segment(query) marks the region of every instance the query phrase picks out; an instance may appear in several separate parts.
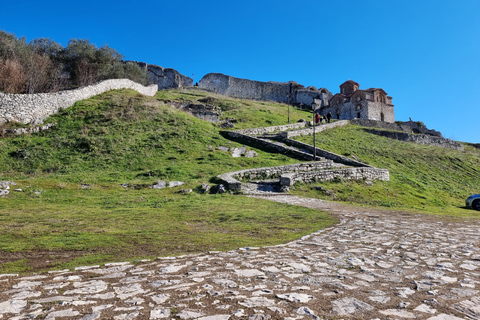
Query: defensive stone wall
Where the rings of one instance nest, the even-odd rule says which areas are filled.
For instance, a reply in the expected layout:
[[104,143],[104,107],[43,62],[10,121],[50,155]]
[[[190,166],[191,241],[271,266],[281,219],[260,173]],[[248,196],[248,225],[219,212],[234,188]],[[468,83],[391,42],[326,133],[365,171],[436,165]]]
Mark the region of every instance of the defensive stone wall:
[[171,68],[164,68],[157,65],[148,64],[142,63],[138,63],[142,66],[146,67],[149,75],[149,83],[157,84],[159,90],[174,88],[182,88],[189,87],[193,86],[193,79],[189,77],[185,76],[181,74],[176,70]]
[[48,116],[57,112],[61,108],[66,108],[72,106],[75,102],[86,99],[110,90],[127,88],[135,90],[144,95],[154,96],[158,90],[158,85],[143,86],[128,79],[113,79],[103,81],[97,84],[76,89],[52,93],[24,94],[8,94],[0,93],[0,124],[13,121],[26,124],[40,125]]
[[218,73],[211,73],[204,76],[199,83],[199,87],[220,94],[228,95],[239,98],[258,100],[269,100],[286,103],[288,102],[288,96],[292,89],[291,83],[269,82],[252,81],[252,80],[237,78]]

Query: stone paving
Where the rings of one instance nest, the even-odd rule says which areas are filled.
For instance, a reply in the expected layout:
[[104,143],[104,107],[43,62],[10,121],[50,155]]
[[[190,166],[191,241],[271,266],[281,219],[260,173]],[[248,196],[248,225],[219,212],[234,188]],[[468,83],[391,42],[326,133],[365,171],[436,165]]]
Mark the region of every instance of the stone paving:
[[164,258],[132,264],[127,262],[77,268],[30,276],[0,275],[0,319],[117,319],[197,319],[206,320],[241,319],[426,319],[434,320],[480,319],[480,222],[442,219],[423,215],[412,215],[405,213],[390,213],[362,208],[346,209],[325,201],[283,195],[268,198],[271,200],[327,210],[341,219],[338,225],[284,245],[260,248],[246,248],[225,252],[215,252],[172,258]]

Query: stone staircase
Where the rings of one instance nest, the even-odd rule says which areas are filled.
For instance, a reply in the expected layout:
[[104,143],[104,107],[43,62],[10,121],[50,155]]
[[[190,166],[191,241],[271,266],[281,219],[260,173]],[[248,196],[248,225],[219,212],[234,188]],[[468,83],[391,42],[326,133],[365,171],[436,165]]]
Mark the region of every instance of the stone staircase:
[[[310,160],[311,162],[275,167],[250,169],[227,173],[217,176],[231,191],[250,194],[273,195],[288,191],[293,184],[299,181],[305,182],[324,181],[331,180],[336,178],[345,179],[389,180],[389,170],[375,168],[355,160],[317,148],[315,148],[315,159],[313,159],[314,148],[310,145],[288,138],[292,136],[313,134],[312,128],[299,128],[297,123],[292,128],[297,129],[290,131],[277,131],[278,127],[267,127],[225,132],[226,136],[233,140],[243,142],[257,148],[266,150],[279,152],[289,156],[305,160]],[[334,127],[331,123],[324,126],[318,126],[319,132]],[[288,125],[282,126],[282,130],[289,130]],[[338,126],[344,126],[344,122],[338,122]]]

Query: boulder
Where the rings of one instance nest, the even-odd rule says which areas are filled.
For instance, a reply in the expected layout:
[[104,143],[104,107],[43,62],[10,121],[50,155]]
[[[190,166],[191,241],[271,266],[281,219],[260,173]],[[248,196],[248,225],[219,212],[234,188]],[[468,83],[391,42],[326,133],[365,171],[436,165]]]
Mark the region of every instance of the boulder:
[[250,150],[245,153],[245,157],[250,158],[257,157],[258,155],[258,153],[252,150]]
[[218,184],[220,185],[216,185],[213,189],[213,193],[219,194],[224,193],[228,192],[227,191],[224,185],[222,184]]
[[170,183],[169,181],[169,186],[170,188],[182,185],[186,182],[176,181],[171,181]]
[[160,180],[158,182],[151,186],[151,188],[158,189],[162,189],[166,187],[167,185],[168,184],[164,181]]
[[240,157],[246,153],[246,147],[244,146],[242,147],[237,148],[233,148],[231,149],[232,155],[232,157]]
[[201,185],[200,190],[201,193],[208,193],[210,190],[211,186],[209,184],[205,183]]

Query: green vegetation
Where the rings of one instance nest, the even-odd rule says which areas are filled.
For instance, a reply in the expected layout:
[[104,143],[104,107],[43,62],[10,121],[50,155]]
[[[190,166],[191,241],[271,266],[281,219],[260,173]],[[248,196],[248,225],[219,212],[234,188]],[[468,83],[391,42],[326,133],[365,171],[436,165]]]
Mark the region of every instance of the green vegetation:
[[[351,125],[326,131],[316,134],[316,142],[318,147],[342,155],[355,158],[364,163],[380,168],[389,169],[391,182],[376,182],[368,187],[364,181],[338,181],[321,183],[325,190],[317,190],[310,186],[298,186],[294,193],[312,197],[348,202],[371,206],[377,206],[401,209],[412,209],[418,211],[439,214],[448,214],[470,216],[479,215],[474,211],[464,209],[464,201],[468,195],[479,192],[480,180],[480,150],[466,143],[464,152],[449,149],[397,141],[367,132],[362,127]],[[311,144],[312,137],[298,137],[297,139]]]
[[49,38],[37,38],[28,43],[25,38],[18,38],[13,34],[0,30],[0,91],[11,93],[32,93],[57,91],[62,88],[66,88],[89,85],[103,80],[110,79],[128,78],[139,83],[146,84],[148,80],[147,71],[134,62],[123,62],[123,56],[114,49],[106,45],[98,47],[87,39],[71,39],[65,47]]
[[235,129],[242,129],[281,125],[287,124],[289,109],[290,111],[290,123],[296,123],[301,119],[312,120],[312,114],[309,110],[304,110],[274,102],[262,101],[256,101],[241,99],[237,99],[225,96],[213,94],[202,90],[162,90],[157,93],[157,97],[163,100],[176,100],[180,99],[190,101],[194,101],[198,100],[221,108],[224,118],[231,118],[235,119]]
[[[202,194],[197,191],[203,183],[215,183],[217,174],[249,168],[283,165],[298,162],[281,154],[274,154],[255,149],[259,156],[255,158],[232,158],[229,153],[219,150],[219,146],[236,147],[241,146],[222,137],[218,126],[192,117],[164,103],[170,100],[203,101],[222,108],[224,118],[234,118],[236,129],[286,124],[288,108],[282,104],[235,99],[212,94],[198,89],[159,91],[156,97],[144,97],[131,90],[112,91],[77,103],[46,120],[57,124],[49,131],[21,136],[7,136],[0,139],[0,180],[11,180],[18,184],[11,189],[19,189],[0,199],[0,272],[25,272],[125,260],[135,261],[143,258],[283,243],[333,224],[335,220],[324,212],[235,195]],[[367,132],[362,127],[346,126],[317,134],[317,145],[324,149],[358,159],[373,166],[390,169],[391,181],[367,184],[363,181],[339,181],[322,183],[324,190],[316,190],[313,185],[296,185],[292,190],[296,194],[364,205],[466,217],[478,217],[478,212],[463,209],[465,196],[479,191],[480,151],[466,144],[464,152],[395,141]],[[186,182],[182,186],[157,190],[149,187],[158,180]],[[310,113],[290,107],[290,123],[310,118]],[[181,194],[181,189],[193,189],[193,193]],[[302,137],[308,143],[313,137]]]
[[[200,90],[176,91],[160,91],[157,97],[144,97],[131,90],[120,90],[106,93],[78,103],[45,120],[56,123],[55,127],[42,133],[0,139],[1,179],[15,181],[22,192],[13,191],[6,197],[0,198],[0,245],[2,266],[0,272],[32,271],[44,268],[60,268],[111,261],[128,260],[211,250],[222,250],[282,243],[333,224],[334,220],[322,212],[233,195],[203,195],[196,192],[184,195],[178,192],[184,188],[197,190],[203,183],[214,182],[217,175],[225,172],[247,168],[282,165],[297,161],[280,154],[272,154],[257,150],[259,158],[232,158],[230,153],[218,150],[218,146],[238,147],[239,145],[223,138],[216,125],[202,121],[164,104],[161,99],[202,99],[208,95]],[[278,111],[274,121],[282,122],[282,114],[286,114],[286,105],[247,102],[246,114],[265,114],[264,110]],[[225,109],[225,114],[239,106],[244,106],[244,101],[214,96],[216,103],[231,106]],[[187,182],[179,187],[159,190],[148,188],[158,180]],[[239,114],[237,121],[245,126],[266,125],[261,121],[243,118]],[[298,119],[304,112],[291,110]]]

